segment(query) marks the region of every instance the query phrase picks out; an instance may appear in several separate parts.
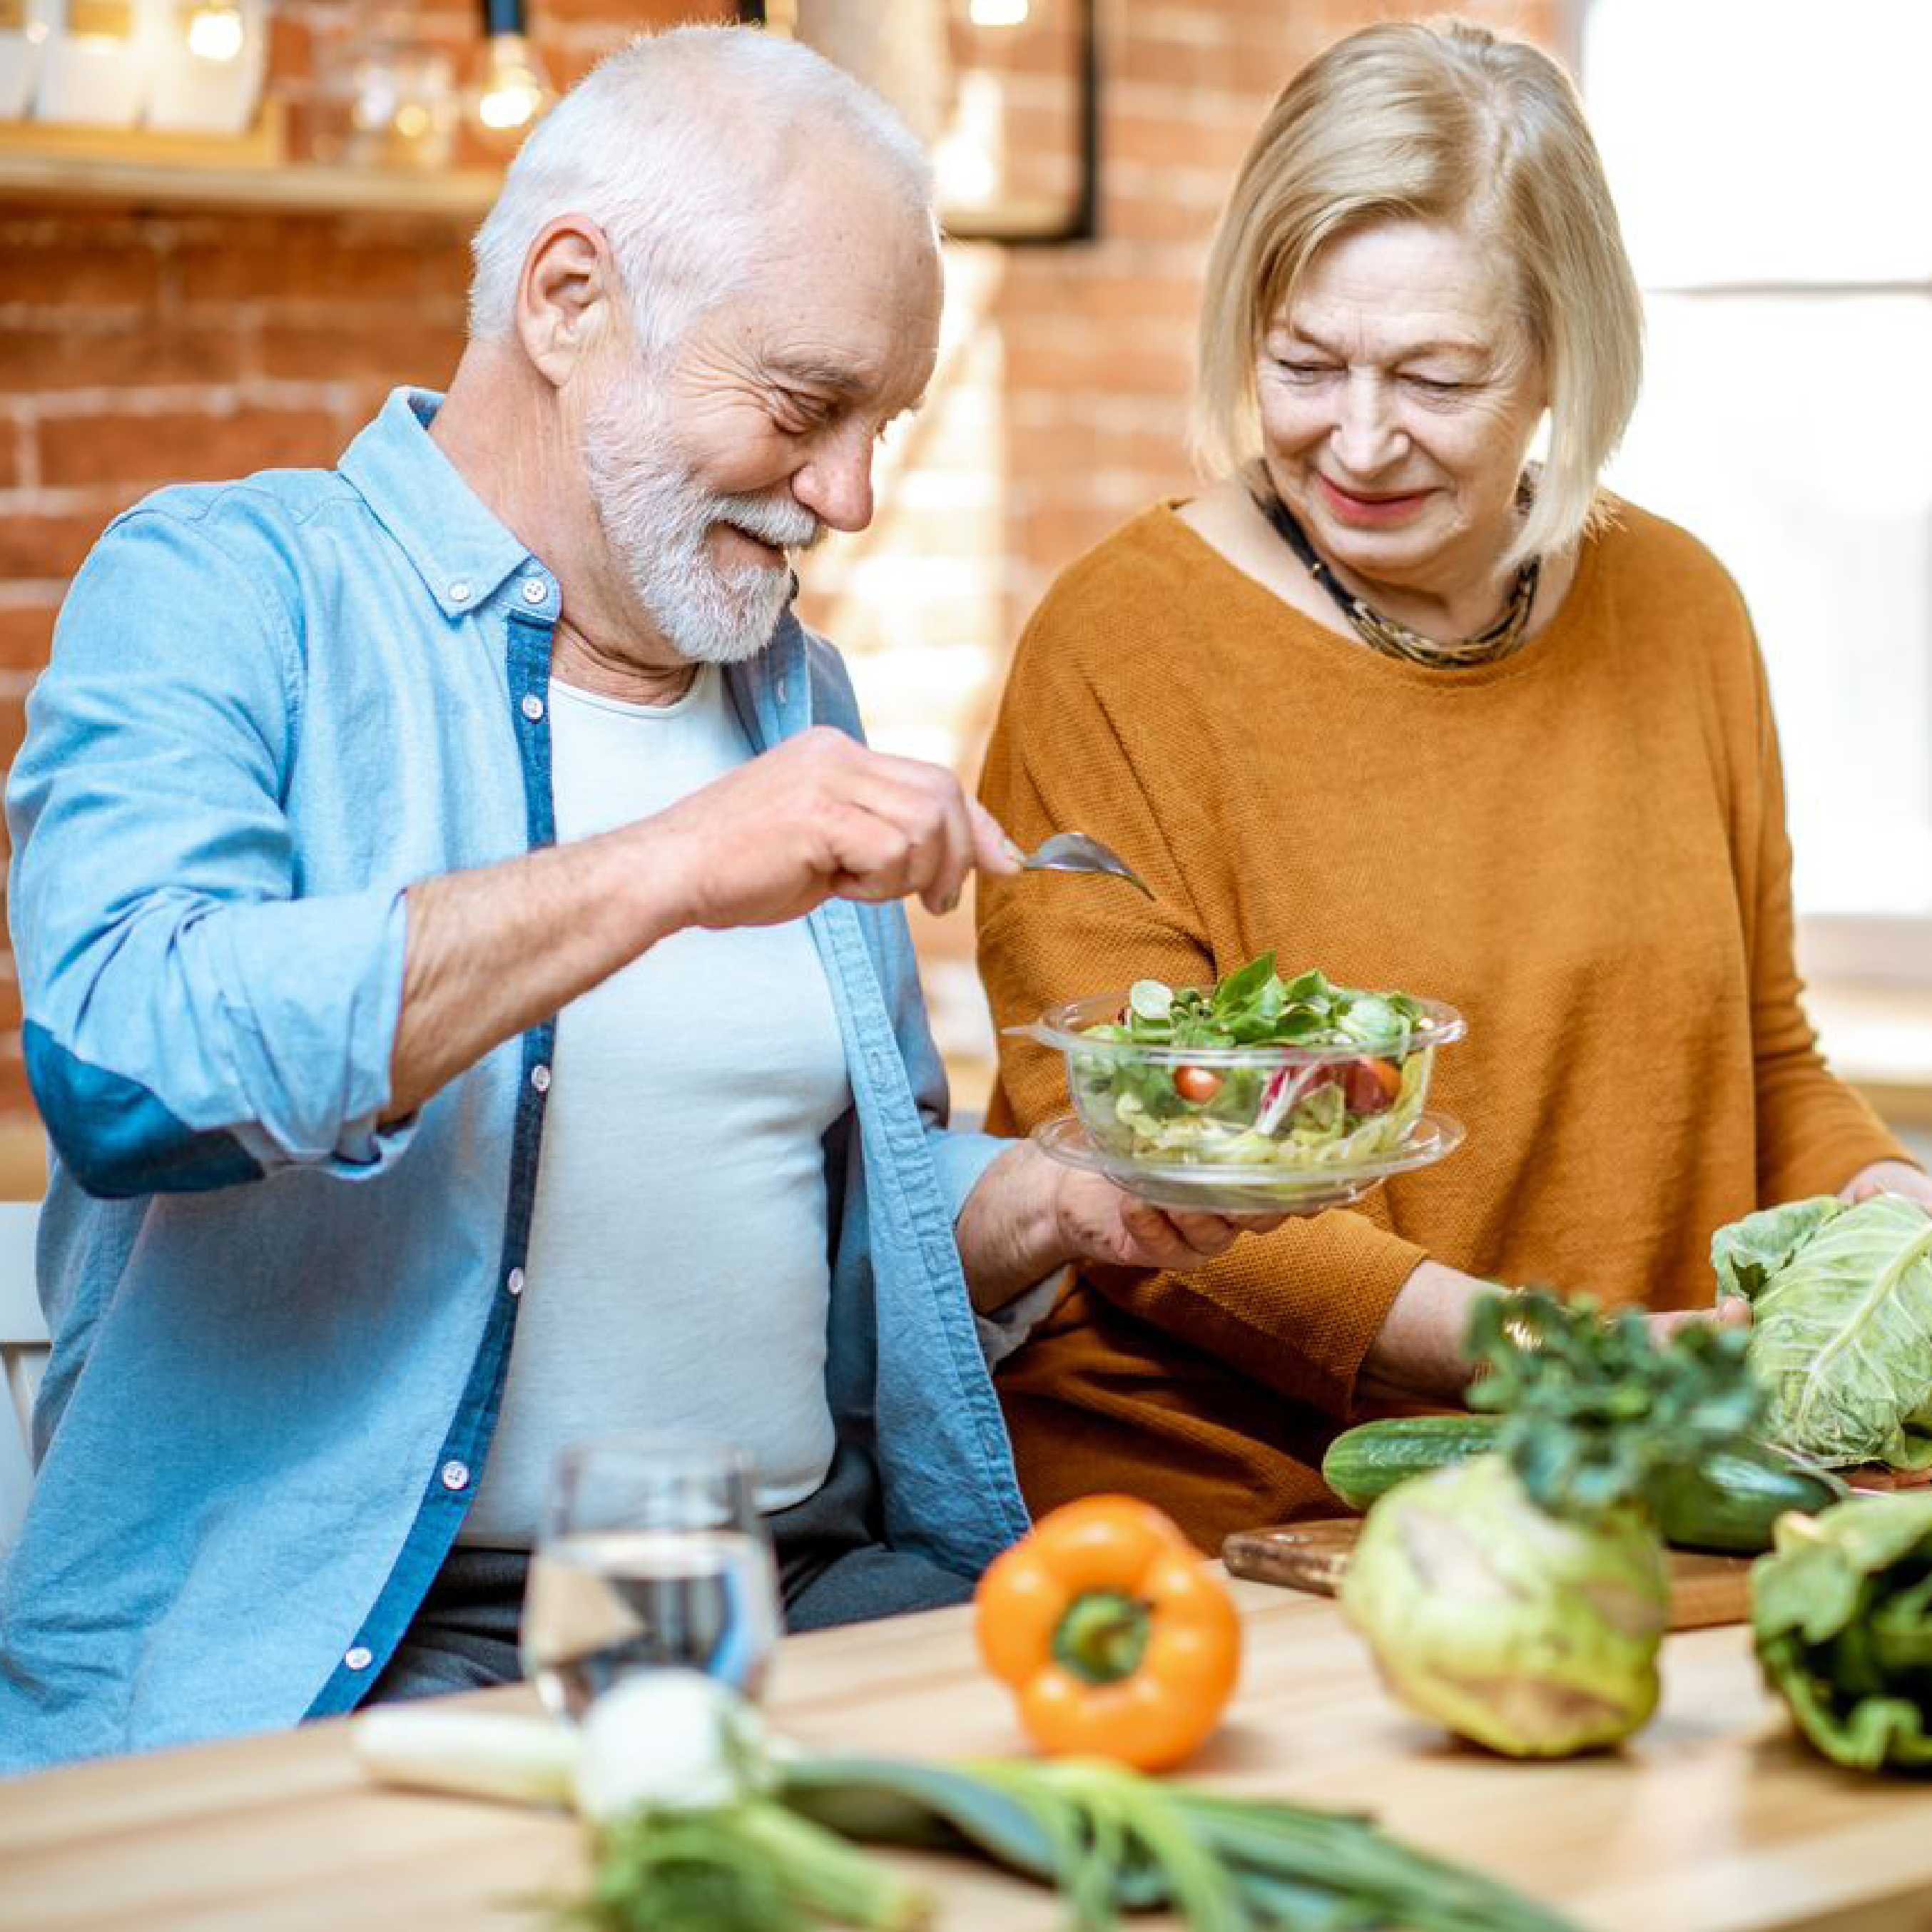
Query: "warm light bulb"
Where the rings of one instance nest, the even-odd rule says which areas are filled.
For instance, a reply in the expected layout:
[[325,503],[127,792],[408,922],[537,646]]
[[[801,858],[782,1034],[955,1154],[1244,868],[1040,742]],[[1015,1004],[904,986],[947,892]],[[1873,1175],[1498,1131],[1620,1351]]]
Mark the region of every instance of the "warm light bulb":
[[478,116],[486,126],[501,131],[521,126],[533,118],[541,102],[541,90],[526,79],[499,76],[495,83],[482,94],[478,102]]
[[196,7],[189,20],[186,38],[189,51],[199,58],[224,63],[235,59],[242,50],[244,34],[243,18],[237,7],[211,0],[211,3]]
[[548,101],[550,89],[523,36],[506,33],[491,38],[485,78],[476,100],[476,116],[488,130],[507,133],[526,126],[541,115]]
[[1015,26],[1024,23],[1029,15],[1028,0],[971,0],[969,12],[974,26],[996,27]]

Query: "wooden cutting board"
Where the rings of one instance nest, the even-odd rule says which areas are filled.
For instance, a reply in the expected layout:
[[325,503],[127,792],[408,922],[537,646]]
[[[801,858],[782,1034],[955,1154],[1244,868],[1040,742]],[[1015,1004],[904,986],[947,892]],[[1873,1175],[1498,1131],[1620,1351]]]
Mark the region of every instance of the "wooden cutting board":
[[[1237,1576],[1334,1597],[1364,1519],[1352,1517],[1318,1520],[1237,1532],[1226,1538],[1222,1553],[1228,1570]],[[1668,1552],[1672,1582],[1671,1628],[1682,1630],[1748,1622],[1750,1558],[1672,1550]]]

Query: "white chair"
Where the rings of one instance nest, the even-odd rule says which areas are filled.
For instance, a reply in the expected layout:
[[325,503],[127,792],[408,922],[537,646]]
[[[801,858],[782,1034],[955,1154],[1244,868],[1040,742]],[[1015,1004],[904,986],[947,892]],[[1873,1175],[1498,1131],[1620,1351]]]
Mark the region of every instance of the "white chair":
[[33,1402],[49,1356],[49,1340],[36,1291],[35,1244],[40,1203],[0,1202],[0,1556],[10,1546],[25,1512],[34,1479],[29,1434]]

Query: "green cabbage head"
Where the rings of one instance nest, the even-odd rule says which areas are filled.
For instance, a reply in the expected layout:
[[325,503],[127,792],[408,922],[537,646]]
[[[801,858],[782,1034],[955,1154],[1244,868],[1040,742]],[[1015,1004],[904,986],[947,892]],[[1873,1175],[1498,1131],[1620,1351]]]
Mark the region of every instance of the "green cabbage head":
[[1658,1699],[1657,1654],[1670,1612],[1667,1561],[1654,1528],[1635,1509],[1615,1510],[1589,1525],[1557,1519],[1537,1507],[1502,1457],[1488,1454],[1405,1483],[1382,1497],[1370,1512],[1344,1575],[1339,1596],[1344,1615],[1369,1642],[1385,1686],[1401,1703],[1495,1750],[1516,1757],[1560,1756],[1621,1742],[1647,1720]]
[[1830,1466],[1880,1460],[1903,1468],[1932,1466],[1932,1220],[1915,1202],[1882,1194],[1853,1205],[1825,1196],[1765,1209],[1716,1231],[1712,1250],[1719,1301],[1742,1297],[1754,1308],[1749,1364],[1772,1396],[1766,1432],[1775,1444]]

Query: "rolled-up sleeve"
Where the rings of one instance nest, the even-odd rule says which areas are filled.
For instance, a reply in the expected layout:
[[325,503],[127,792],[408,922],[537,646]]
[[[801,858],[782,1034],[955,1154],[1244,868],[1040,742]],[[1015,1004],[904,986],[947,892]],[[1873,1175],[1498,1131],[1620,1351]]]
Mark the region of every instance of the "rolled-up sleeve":
[[198,517],[150,506],[112,526],[76,578],[58,622],[50,665],[28,700],[27,737],[8,784],[10,920],[21,980],[28,1073],[55,1149],[89,1192],[110,1196],[202,1190],[251,1180],[290,1164],[326,1164],[351,1174],[377,1172],[400,1150],[408,1128],[381,1129],[402,987],[406,915],[400,883],[314,896],[304,892],[285,799],[300,737],[302,675],[290,587],[278,580],[272,545],[217,542]]

